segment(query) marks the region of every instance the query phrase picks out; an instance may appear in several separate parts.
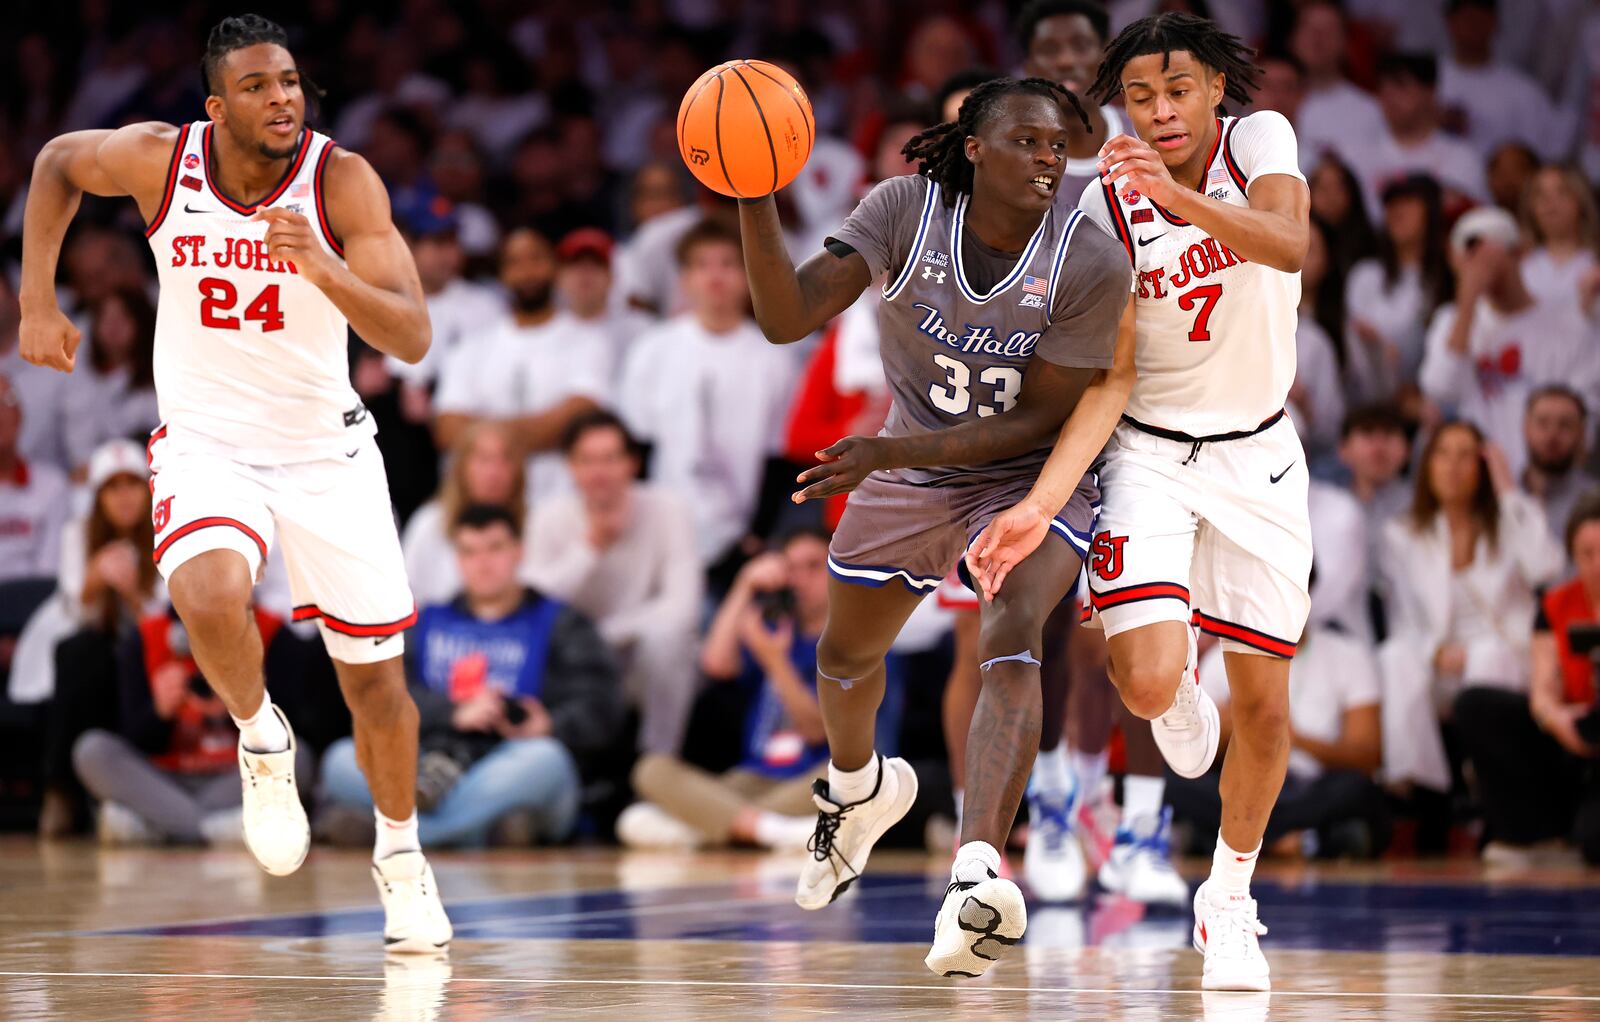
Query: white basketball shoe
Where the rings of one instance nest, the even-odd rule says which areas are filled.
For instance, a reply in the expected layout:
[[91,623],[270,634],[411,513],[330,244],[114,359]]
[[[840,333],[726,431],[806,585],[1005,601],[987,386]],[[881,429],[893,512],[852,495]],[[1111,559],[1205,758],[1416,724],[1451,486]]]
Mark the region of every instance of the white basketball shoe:
[[1185,671],[1184,677],[1177,690],[1173,704],[1165,713],[1151,721],[1152,735],[1165,760],[1175,773],[1186,778],[1196,778],[1205,774],[1213,764],[1218,750],[1220,735],[1220,718],[1215,702],[1199,685],[1191,667]]
[[1030,824],[1024,858],[1024,873],[1029,889],[1038,900],[1047,903],[1073,902],[1082,898],[1087,885],[1087,866],[1074,824],[1078,803],[1071,793],[1037,792],[1029,796]]
[[310,844],[310,827],[298,793],[295,774],[297,743],[293,730],[282,711],[274,705],[270,708],[279,718],[289,736],[288,746],[284,751],[263,753],[247,750],[241,737],[238,747],[238,760],[243,784],[242,823],[245,843],[261,867],[271,875],[286,876],[296,871],[305,860]]
[[1210,895],[1211,881],[1201,884],[1194,896],[1195,923],[1193,933],[1193,946],[1205,956],[1202,984],[1204,990],[1265,991],[1270,990],[1270,969],[1259,945],[1258,937],[1268,932],[1258,919],[1256,901],[1246,896]]
[[1027,911],[1021,890],[1016,884],[991,872],[989,878],[979,882],[951,882],[936,920],[934,941],[924,963],[935,974],[947,977],[980,977],[998,961],[1009,948],[1020,942],[1027,926]]
[[825,907],[846,891],[861,874],[875,842],[908,812],[915,800],[918,788],[917,777],[911,765],[901,758],[885,758],[878,755],[878,782],[869,797],[846,805],[831,800],[827,779],[818,779],[813,786],[813,801],[819,809],[815,829],[807,846],[810,856],[806,859],[797,885],[796,902],[803,909],[813,910]]
[[431,867],[419,850],[391,854],[373,864],[372,870],[385,914],[384,942],[387,951],[395,953],[437,954],[447,948],[453,936],[453,929],[442,905]]
[[1146,905],[1181,908],[1190,898],[1189,888],[1172,864],[1170,846],[1171,807],[1164,807],[1158,815],[1136,817],[1127,826],[1119,828],[1110,854],[1102,865],[1098,875],[1100,885],[1108,891]]

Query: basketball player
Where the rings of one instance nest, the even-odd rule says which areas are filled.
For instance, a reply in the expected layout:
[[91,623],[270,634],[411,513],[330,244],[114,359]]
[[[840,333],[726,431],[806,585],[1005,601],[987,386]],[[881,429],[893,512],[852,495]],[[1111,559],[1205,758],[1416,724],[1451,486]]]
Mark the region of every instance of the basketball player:
[[[1288,751],[1288,668],[1307,615],[1311,551],[1304,452],[1282,409],[1295,374],[1294,338],[1300,267],[1309,240],[1309,199],[1291,126],[1279,113],[1264,111],[1242,118],[1220,116],[1222,100],[1245,103],[1259,74],[1246,47],[1205,18],[1163,13],[1133,23],[1110,44],[1092,92],[1103,99],[1121,92],[1138,137],[1118,136],[1104,144],[1100,162],[1103,179],[1086,189],[1079,203],[1121,240],[1137,271],[1136,385],[1100,470],[1106,499],[1088,564],[1094,609],[1108,637],[1110,673],[1128,708],[1152,722],[1156,740],[1173,771],[1190,778],[1210,769],[1220,740],[1217,709],[1196,683],[1192,620],[1223,641],[1235,723],[1222,775],[1223,817],[1211,874],[1195,894],[1195,946],[1205,954],[1204,988],[1268,990],[1270,970],[1257,942],[1263,928],[1248,889],[1266,823],[1285,775]],[[1072,491],[1071,467],[1052,457],[1026,501],[998,517],[973,546],[972,570],[988,596],[1042,539],[1054,496]]]
[[308,853],[309,830],[294,776],[295,739],[288,720],[264,693],[261,643],[250,612],[252,588],[276,532],[282,538],[298,620],[316,619],[352,713],[358,755],[378,809],[373,872],[385,910],[385,943],[391,951],[437,952],[453,935],[418,840],[414,800],[418,720],[402,671],[403,630],[415,620],[373,422],[348,383],[347,323],[377,349],[413,364],[425,355],[432,335],[415,266],[391,220],[385,188],[367,162],[305,126],[305,87],[280,27],[258,16],[228,17],[212,30],[203,59],[207,119],[179,127],[156,123],[70,133],[50,141],[37,159],[25,210],[21,350],[28,361],[71,372],[80,335],[57,306],[52,285],[62,237],[83,193],[133,196],[144,217],[160,280],[154,374],[163,422],[150,441],[156,561],[191,639],[194,658],[239,725],[244,838],[261,867],[276,876],[295,872]]
[[1050,513],[1055,540],[1023,566],[1015,591],[983,605],[980,641],[982,688],[971,728],[961,840],[926,964],[940,975],[981,975],[1026,928],[1025,908],[1017,885],[999,876],[1000,852],[1020,801],[1040,734],[1040,626],[1074,581],[1097,494],[1085,470],[1110,432],[1131,384],[1130,273],[1116,242],[1056,198],[1066,144],[1069,94],[1050,81],[997,79],[975,87],[954,121],[921,132],[904,149],[920,173],[879,183],[819,252],[796,270],[786,252],[773,198],[741,201],[745,256],[757,318],[771,341],[798,341],[852,304],[875,277],[886,273],[879,332],[894,406],[879,438],[849,437],[821,453],[825,463],[802,474],[799,501],[854,490],[830,548],[830,613],[818,649],[818,690],[832,757],[827,778],[815,787],[818,818],[796,900],[812,910],[827,905],[856,880],[875,841],[911,807],[917,780],[908,763],[875,754],[873,721],[883,693],[883,656],[917,603],[936,587],[992,513],[1025,493],[1070,410],[1080,480]]

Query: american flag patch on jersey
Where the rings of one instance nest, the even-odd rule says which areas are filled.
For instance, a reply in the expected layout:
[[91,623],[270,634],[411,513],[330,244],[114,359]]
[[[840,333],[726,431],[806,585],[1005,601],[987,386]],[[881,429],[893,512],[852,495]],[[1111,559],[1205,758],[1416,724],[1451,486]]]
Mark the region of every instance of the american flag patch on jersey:
[[1044,297],[1048,297],[1048,279],[1025,274],[1023,281],[1023,292]]
[[1222,166],[1212,167],[1207,176],[1207,186],[1226,183],[1228,179],[1228,175],[1226,169]]

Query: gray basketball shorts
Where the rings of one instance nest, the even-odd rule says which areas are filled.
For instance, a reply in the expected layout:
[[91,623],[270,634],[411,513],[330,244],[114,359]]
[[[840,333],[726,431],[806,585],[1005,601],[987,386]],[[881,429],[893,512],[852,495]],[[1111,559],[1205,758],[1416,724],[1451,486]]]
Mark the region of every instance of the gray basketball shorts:
[[[907,483],[890,474],[872,473],[851,494],[829,549],[829,572],[841,581],[878,588],[896,581],[918,595],[932,592],[954,568],[966,577],[962,561],[968,546],[991,520],[1026,497],[1036,477],[1032,474],[1019,474],[980,482],[945,485]],[[1086,476],[1051,523],[1051,535],[1068,543],[1081,560],[1087,556],[1099,507],[1099,488],[1093,473]]]

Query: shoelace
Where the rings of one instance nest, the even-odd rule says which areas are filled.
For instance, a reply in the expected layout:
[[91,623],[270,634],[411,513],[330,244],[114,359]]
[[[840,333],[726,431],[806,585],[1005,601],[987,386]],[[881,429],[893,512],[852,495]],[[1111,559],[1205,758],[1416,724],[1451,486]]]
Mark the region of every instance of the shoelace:
[[845,806],[835,811],[819,810],[816,827],[806,846],[817,862],[826,861],[832,853],[835,838],[844,820],[844,815],[853,807]]
[[[947,887],[945,897],[947,898],[952,892],[969,890],[977,886],[981,881],[959,881],[953,880]],[[993,871],[986,868],[988,875],[988,879],[998,879],[998,874]]]
[[1156,720],[1170,731],[1181,731],[1193,728],[1198,725],[1198,700],[1197,696],[1198,684],[1186,673],[1185,678],[1179,685],[1173,705]]
[[1267,933],[1268,929],[1260,922],[1256,912],[1256,902],[1252,899],[1248,899],[1235,906],[1220,906],[1213,902],[1208,921],[1212,924],[1206,936],[1208,949],[1214,948],[1222,957],[1238,959],[1248,957],[1257,947],[1256,938]]

